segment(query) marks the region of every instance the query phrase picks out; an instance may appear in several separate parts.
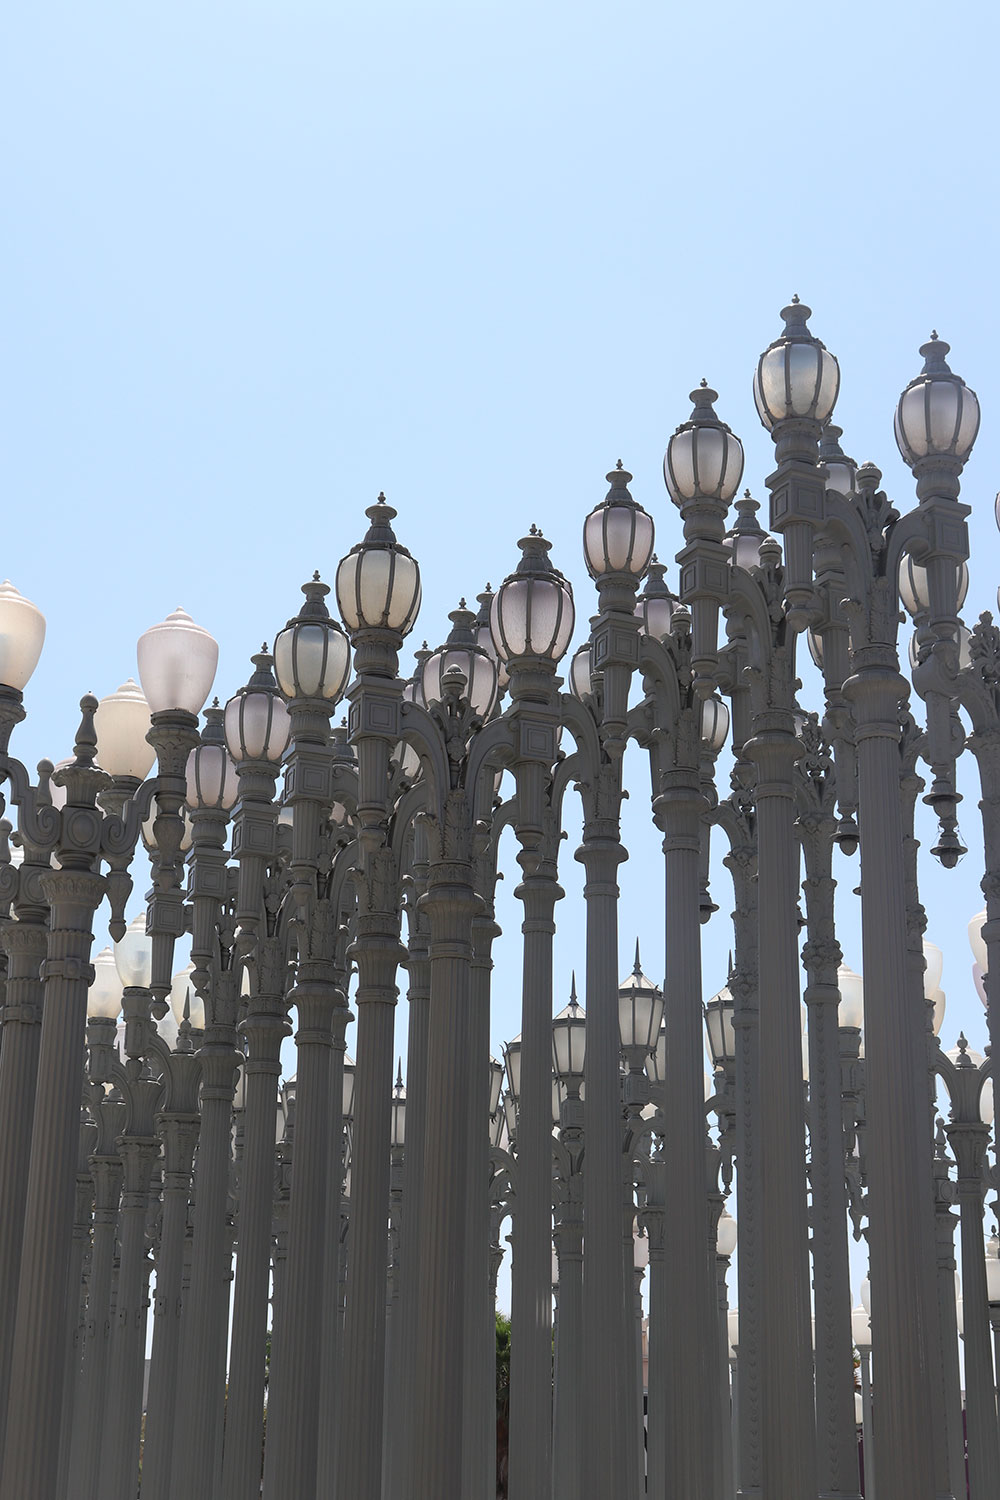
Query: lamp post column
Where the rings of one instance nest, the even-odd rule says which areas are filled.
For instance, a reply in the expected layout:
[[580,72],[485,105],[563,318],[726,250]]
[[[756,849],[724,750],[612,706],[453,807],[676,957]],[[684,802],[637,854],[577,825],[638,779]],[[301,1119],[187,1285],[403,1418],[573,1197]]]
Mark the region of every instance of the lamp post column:
[[172,1500],[213,1500],[220,1493],[216,1454],[224,1417],[225,1380],[232,1240],[227,1220],[231,1148],[233,1090],[239,1055],[234,1048],[238,977],[229,969],[216,972],[206,1007],[208,1023],[199,1056],[202,1073],[198,1154],[195,1172],[190,1287],[182,1303],[180,1341],[184,1378],[178,1384],[169,1493]]
[[942,1373],[945,1396],[945,1425],[947,1440],[950,1491],[953,1496],[961,1496],[965,1475],[962,1396],[956,1306],[956,1267],[954,1237],[957,1220],[952,1211],[956,1187],[949,1174],[950,1160],[947,1154],[943,1123],[938,1119],[933,1168],[935,1196],[936,1283],[942,1346]]
[[[972,1500],[984,1500],[995,1488],[1000,1469],[1000,1450],[997,1433],[997,1410],[990,1333],[983,1226],[983,1190],[982,1171],[990,1127],[971,1117],[972,1109],[963,1109],[957,1100],[952,1123],[945,1128],[956,1158],[960,1215],[969,1487]],[[956,1070],[962,1083],[978,1084],[971,1061],[963,1051]],[[962,1093],[974,1092],[968,1085]]]
[[880,1393],[875,1477],[881,1500],[934,1500],[937,1422],[932,1409],[933,1361],[938,1342],[936,1299],[931,1296],[933,1271],[919,1225],[933,1225],[924,1015],[914,1015],[906,951],[905,858],[899,784],[899,709],[908,694],[892,646],[877,643],[854,650],[855,673],[844,686],[855,712],[858,761],[862,880],[862,925],[866,1005],[865,1043],[867,1091],[869,1211],[875,1376]]
[[268,1399],[269,1435],[265,1457],[264,1500],[276,1500],[285,1495],[311,1496],[315,1490],[319,1420],[320,1351],[314,1330],[323,1294],[324,1238],[332,1074],[330,1058],[334,1009],[347,1001],[335,988],[332,959],[319,956],[324,945],[332,946],[334,932],[329,904],[322,901],[317,910],[317,922],[326,932],[312,932],[311,959],[300,961],[296,985],[288,998],[298,1014],[295,1131],[284,1292],[280,1327],[275,1319],[274,1375]]
[[[553,1423],[553,1500],[576,1500],[581,1491],[580,1458],[582,1435],[581,1386],[580,1373],[583,1319],[583,1246],[582,1179],[578,1170],[571,1169],[565,1182],[555,1232],[555,1242],[559,1272],[559,1313],[556,1343],[556,1370]],[[571,1160],[575,1157],[578,1161],[582,1135],[579,1125],[583,1107],[578,1098],[563,1104],[564,1123],[561,1134]]]
[[666,1198],[670,1210],[664,1216],[668,1342],[666,1429],[667,1488],[670,1495],[712,1494],[714,1458],[722,1434],[717,1433],[715,1291],[704,1235],[693,1230],[705,1222],[705,1136],[699,895],[699,862],[702,818],[707,810],[695,767],[683,763],[697,758],[696,709],[687,708],[677,726],[679,766],[664,775],[662,790],[653,805],[663,836],[666,882],[666,952],[669,956],[665,988],[666,1057],[664,1112],[668,1144]]
[[248,1013],[240,1027],[249,1042],[245,1073],[245,1138],[238,1227],[238,1238],[222,1480],[222,1500],[257,1500],[261,1482],[261,1455],[271,1252],[271,1233],[277,1093],[281,1043],[289,1030],[282,984],[284,967],[274,938],[264,938],[265,952],[255,993],[250,996]]
[[472,861],[459,857],[469,832],[466,792],[454,791],[446,801],[441,859],[431,862],[427,894],[421,898],[430,923],[430,990],[424,1168],[419,1264],[423,1296],[417,1329],[424,1370],[415,1408],[415,1461],[412,1489],[414,1500],[438,1500],[443,1495],[461,1494],[464,1446],[470,1439],[464,1375],[467,1258],[466,1197],[468,1182],[468,1088],[472,923],[483,907],[474,889]]
[[[466,1474],[462,1492],[472,1500],[493,1500],[495,1481],[495,1460],[491,1463],[491,1430],[495,1439],[495,1299],[490,1296],[490,1225],[489,1202],[490,1162],[489,1109],[490,1101],[489,1024],[493,941],[501,932],[493,918],[492,893],[484,898],[487,909],[472,920],[471,1021],[470,1059],[475,1061],[475,1074],[469,1078],[469,1186],[467,1198],[468,1262],[466,1332],[466,1383],[470,1393],[470,1439],[465,1452]],[[480,875],[483,865],[493,861],[479,861]],[[489,870],[490,884],[496,872]]]
[[851,1312],[838,1009],[840,1001],[837,974],[841,953],[834,930],[833,836],[836,828],[833,760],[816,721],[807,718],[802,734],[806,752],[797,767],[796,788],[806,877],[803,883],[808,939],[802,955],[808,978],[805,999],[808,1011],[810,1176],[813,1210],[812,1242],[815,1289],[815,1331],[817,1464],[820,1496],[860,1496],[855,1417]]
[[39,870],[26,862],[21,867],[20,882],[29,876],[36,894],[31,910],[20,909],[17,919],[3,923],[2,944],[8,959],[0,1052],[0,1448],[1,1452],[10,1378],[10,1360],[16,1314],[22,1239],[41,1031],[43,984],[39,976],[46,949],[45,906],[38,880]]
[[[815,1416],[813,1394],[799,979],[797,913],[799,850],[794,826],[793,769],[800,752],[788,708],[771,707],[755,715],[754,736],[743,749],[757,767],[758,886],[763,898],[759,905],[758,965],[760,994],[768,999],[759,1010],[759,1047],[768,1069],[768,1085],[760,1091],[761,1212],[765,1252],[761,1259],[761,1345],[762,1490],[767,1500],[803,1500],[816,1491]],[[790,651],[787,645],[773,648],[776,656]]]
[[735,900],[734,915],[735,963],[728,983],[733,996],[735,1127],[739,1253],[737,1262],[739,1339],[736,1378],[739,1393],[734,1416],[736,1488],[743,1500],[751,1500],[761,1492],[760,1355],[760,1318],[761,1228],[759,1122],[760,1072],[757,936],[757,865],[755,819],[751,787],[752,767],[741,757],[734,771],[734,793],[718,811],[732,845],[724,860],[733,877]]
[[[164,1152],[160,1246],[157,1258],[153,1335],[143,1451],[142,1500],[167,1500],[178,1386],[181,1326],[180,1315],[184,1252],[194,1153],[198,1138],[199,1118],[196,1110],[183,1113],[173,1110],[158,1117],[157,1126]],[[193,1057],[179,1054],[172,1061],[180,1064],[189,1075],[191,1102],[195,1103],[199,1065]]]
[[[66,1357],[67,1361],[59,1439],[60,1452],[57,1497],[62,1500],[67,1496],[76,1409],[81,1390],[82,1357],[86,1333],[86,1308],[87,1286],[84,1270],[87,1254],[91,1245],[94,1199],[94,1184],[89,1160],[97,1133],[85,1112],[81,1124],[75,1214],[73,1232],[73,1255],[70,1273]],[[76,1305],[76,1318],[73,1322],[74,1300]]]
[[[551,1491],[552,1457],[552,1326],[551,1315],[552,1221],[552,943],[555,931],[554,908],[563,893],[556,880],[556,866],[550,852],[518,826],[522,847],[518,859],[524,875],[515,893],[523,907],[523,956],[517,1195],[515,1210],[511,1305],[510,1446],[509,1488],[512,1500],[543,1500]],[[526,783],[530,777],[546,778],[546,768],[538,763],[519,767],[519,796],[527,812],[536,802]],[[539,807],[544,794],[536,793]]]
[[118,1141],[124,1172],[119,1225],[119,1269],[115,1315],[112,1329],[99,1484],[101,1500],[134,1500],[138,1482],[147,1296],[145,1236],[150,1180],[160,1145],[153,1132],[153,1107],[160,1085],[133,1081],[133,1093],[148,1095],[133,1100],[129,1132]]
[[41,879],[51,914],[43,976],[45,991],[15,1330],[10,1361],[18,1380],[10,1388],[6,1431],[18,1433],[18,1442],[5,1444],[0,1490],[3,1500],[54,1500],[59,1452],[45,1414],[61,1410],[64,1369],[64,1328],[71,1254],[79,1123],[80,1065],[83,1056],[88,986],[94,974],[90,961],[93,915],[106,893],[106,881],[95,870],[102,831],[102,816],[94,800],[109,779],[93,765],[96,743],[92,718],[98,702],[89,696],[81,700],[84,716],[78,733],[75,764],[56,775],[67,788],[67,803],[60,817],[59,870],[48,870]]

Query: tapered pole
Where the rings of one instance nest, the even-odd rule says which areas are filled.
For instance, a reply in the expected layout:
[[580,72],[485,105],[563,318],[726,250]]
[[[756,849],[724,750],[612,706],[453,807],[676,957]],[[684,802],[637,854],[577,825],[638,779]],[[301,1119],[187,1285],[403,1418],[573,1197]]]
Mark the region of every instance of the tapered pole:
[[[152,1098],[132,1110],[139,1117],[134,1123],[147,1134],[128,1134],[118,1141],[124,1170],[119,1226],[119,1269],[115,1315],[112,1330],[99,1485],[101,1500],[135,1500],[139,1478],[140,1428],[144,1378],[147,1290],[145,1233],[151,1173],[159,1152],[159,1142],[152,1133]],[[156,1097],[159,1085],[134,1081],[133,1092],[146,1091]]]
[[[173,1112],[159,1116],[157,1126],[164,1152],[160,1246],[157,1258],[153,1334],[143,1452],[142,1500],[168,1500],[179,1373],[181,1320],[180,1315],[185,1241],[194,1152],[198,1139],[199,1115]],[[198,1066],[193,1057],[184,1060],[196,1071]]]
[[12,920],[3,924],[2,943],[8,959],[0,1047],[0,1452],[3,1445],[18,1294],[22,1244],[41,1031],[43,984],[39,976],[46,949],[45,913],[34,872],[38,906],[22,920]]
[[[73,868],[74,860],[92,858],[67,849],[64,869],[48,871],[41,879],[52,909],[44,972],[46,984],[25,1211],[17,1315],[10,1362],[18,1377],[10,1386],[6,1431],[19,1434],[17,1443],[5,1442],[0,1492],[4,1500],[54,1500],[58,1474],[59,1447],[39,1412],[61,1410],[65,1366],[64,1339],[72,1240],[79,1116],[80,1072],[84,1043],[93,915],[105,892],[105,881],[87,868]],[[103,774],[81,769],[79,776],[95,777],[95,790],[104,782]],[[90,819],[100,826],[91,801]]]
[[757,812],[759,909],[758,959],[760,992],[759,1041],[762,1074],[766,1071],[767,1087],[761,1089],[759,1107],[761,1166],[760,1203],[764,1249],[761,1264],[761,1344],[762,1492],[766,1500],[804,1500],[816,1492],[815,1424],[812,1363],[798,947],[796,915],[799,853],[795,834],[792,771],[799,752],[789,710],[776,707],[756,715],[754,737],[743,749],[758,769],[755,796]]
[[472,922],[482,905],[474,891],[472,864],[452,856],[430,866],[428,891],[422,900],[430,922],[430,990],[424,1195],[419,1260],[423,1296],[417,1330],[423,1370],[415,1411],[415,1453],[412,1500],[438,1500],[442,1495],[460,1495],[464,1469],[463,1448],[469,1438],[464,1369],[467,1258],[466,1197],[468,1178],[468,1088]]
[[273,1375],[268,1396],[268,1441],[265,1455],[264,1500],[281,1500],[288,1494],[312,1495],[315,1491],[319,1422],[320,1347],[315,1336],[317,1312],[322,1304],[331,1075],[330,1056],[334,1007],[347,1004],[334,985],[333,965],[328,959],[300,963],[296,985],[289,998],[298,1016],[295,1129],[285,1284],[280,1320],[275,1316]]
[[[552,1313],[551,1290],[552,1242],[552,948],[555,904],[563,894],[555,879],[555,863],[530,846],[518,856],[524,875],[515,892],[523,907],[522,1017],[518,1114],[518,1183],[514,1215],[511,1308],[511,1336],[509,1492],[512,1500],[546,1500],[551,1490],[552,1442]],[[522,774],[541,773],[542,767],[529,767]]]

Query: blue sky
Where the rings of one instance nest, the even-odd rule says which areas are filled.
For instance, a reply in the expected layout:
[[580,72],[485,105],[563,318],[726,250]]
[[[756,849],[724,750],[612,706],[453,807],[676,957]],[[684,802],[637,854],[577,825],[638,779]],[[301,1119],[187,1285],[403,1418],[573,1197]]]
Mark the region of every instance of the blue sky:
[[[661,451],[703,374],[721,393],[719,409],[747,446],[747,481],[760,498],[771,452],[750,398],[755,357],[780,329],[777,311],[794,291],[814,308],[813,328],[842,361],[841,421],[849,453],[879,462],[896,503],[911,505],[913,487],[892,443],[892,409],[932,325],[953,344],[953,364],[980,393],[985,421],[962,496],[974,506],[969,620],[995,600],[998,548],[991,507],[1000,479],[1000,389],[996,298],[995,8],[986,4],[733,5],[456,3],[339,5],[285,0],[143,6],[94,2],[17,7],[8,17],[0,69],[4,178],[0,273],[6,306],[0,357],[0,468],[6,500],[0,569],[48,615],[48,640],[13,748],[28,761],[69,752],[81,692],[108,693],[135,670],[134,638],[180,603],[220,639],[219,696],[245,681],[248,656],[297,609],[298,586],[317,566],[326,578],[364,529],[363,510],[382,488],[399,511],[398,534],[422,562],[425,601],[412,644],[444,635],[448,610],[514,565],[517,537],[537,521],[575,585],[581,622],[595,599],[580,558],[580,525],[617,457],[635,474],[633,492],[656,516],[660,556],[676,551],[681,531],[660,479]],[[944,949],[949,1021],[983,1044],[983,1015],[972,990],[964,924],[981,903],[973,768],[965,769],[962,828],[973,852],[951,876],[925,862],[931,934]],[[622,969],[639,929],[647,969],[658,977],[664,963],[658,845],[646,818],[648,779],[632,756]],[[583,946],[576,866],[567,858],[557,955],[560,992]],[[516,942],[497,971],[494,1044],[518,1030]],[[723,980],[730,896],[716,877],[720,915],[706,932],[706,993]],[[517,927],[510,877],[500,903],[507,932]],[[845,913],[845,947],[857,967],[861,957]]]

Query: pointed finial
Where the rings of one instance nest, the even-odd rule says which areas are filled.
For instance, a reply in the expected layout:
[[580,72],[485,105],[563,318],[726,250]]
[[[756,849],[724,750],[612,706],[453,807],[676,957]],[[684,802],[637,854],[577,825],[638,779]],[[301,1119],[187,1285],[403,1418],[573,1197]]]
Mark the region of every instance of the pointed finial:
[[378,503],[382,504],[386,503],[386,497],[384,491],[380,490],[377,499]]
[[938,340],[939,336],[936,329],[932,329],[930,337],[934,341]]
[[641,973],[639,942],[638,936],[636,940],[635,950],[634,973],[637,975]]
[[402,1089],[403,1085],[403,1081],[401,1067],[401,1056],[398,1060],[396,1086],[397,1090]]
[[217,695],[213,697],[213,701],[211,706],[214,708],[218,708],[221,706],[219,698]]
[[798,305],[800,301],[798,294],[793,294],[791,301],[794,305]]
[[616,469],[620,471],[623,469],[623,461],[619,458],[616,462]]
[[467,609],[466,600],[464,596],[459,599],[459,609],[463,610]]
[[578,1005],[575,971],[575,968],[571,972],[571,980],[570,1003],[572,1005]]
[[313,577],[313,581],[317,582],[320,581],[320,573],[318,569],[314,570]]
[[703,377],[700,382],[700,387],[704,389],[708,386],[707,378]]

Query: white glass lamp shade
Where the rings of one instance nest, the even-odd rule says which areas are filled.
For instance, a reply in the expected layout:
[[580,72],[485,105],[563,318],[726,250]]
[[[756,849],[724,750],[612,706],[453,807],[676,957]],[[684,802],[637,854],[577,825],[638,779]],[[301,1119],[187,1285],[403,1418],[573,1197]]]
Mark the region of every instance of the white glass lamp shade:
[[635,1233],[633,1237],[633,1269],[644,1271],[649,1265],[649,1240],[647,1236]]
[[[911,617],[916,617],[930,608],[929,582],[927,569],[907,553],[901,564],[899,578],[899,591],[902,604]],[[960,610],[966,598],[969,585],[969,572],[967,563],[963,562],[958,566],[956,609]]]
[[551,1082],[551,1103],[552,1123],[554,1128],[560,1126],[562,1103],[567,1095],[566,1087],[559,1077],[553,1075]]
[[827,475],[826,482],[826,490],[848,496],[854,491],[856,480],[856,466],[853,461],[846,457],[828,458],[823,459]]
[[985,1125],[992,1126],[994,1119],[994,1090],[992,1078],[987,1078],[983,1083],[980,1095],[980,1117]]
[[705,1022],[710,1054],[714,1065],[718,1067],[735,1060],[736,1048],[734,1024],[734,1002],[732,994],[727,984],[705,1006]]
[[349,676],[351,659],[349,643],[342,629],[332,620],[299,620],[293,622],[277,635],[274,645],[274,669],[279,686],[286,699],[316,699],[336,702],[341,697]]
[[189,755],[186,768],[187,805],[194,810],[220,809],[229,810],[237,800],[239,787],[236,767],[224,744],[205,742],[193,749]]
[[870,1318],[871,1312],[871,1290],[870,1279],[866,1277],[862,1281],[860,1287],[860,1297],[862,1306],[865,1312]]
[[949,456],[964,464],[972,450],[979,429],[980,409],[976,394],[950,371],[945,358],[950,347],[935,336],[919,350],[925,358],[924,370],[902,393],[897,407],[894,426],[897,444],[904,459],[911,467],[929,456]]
[[184,1018],[185,1002],[189,1008],[189,1023],[194,1030],[205,1030],[205,1012],[204,1003],[193,987],[192,976],[195,964],[189,963],[186,967],[178,971],[173,977],[168,999],[170,1008],[179,1027]]
[[142,688],[152,713],[175,709],[198,716],[210,692],[218,663],[218,644],[207,630],[197,625],[183,609],[178,608],[165,620],[149,628],[139,639],[137,646],[138,669]]
[[987,1243],[986,1256],[987,1299],[990,1304],[1000,1304],[1000,1241],[995,1231]]
[[489,1113],[491,1117],[495,1116],[499,1107],[504,1073],[503,1065],[497,1058],[490,1056],[490,1076]]
[[665,1080],[666,1048],[666,1029],[665,1024],[661,1023],[655,1046],[646,1062],[645,1070],[651,1083],[662,1084]]
[[343,1068],[343,1089],[342,1106],[343,1120],[348,1121],[353,1121],[356,1066],[355,1061],[345,1052]]
[[427,708],[443,701],[446,695],[444,679],[447,673],[456,667],[467,680],[462,695],[468,702],[474,713],[482,719],[488,716],[495,702],[497,693],[497,667],[494,658],[477,649],[452,645],[436,651],[418,669],[415,679],[415,701]]
[[943,969],[943,954],[941,949],[936,945],[928,940],[923,940],[923,953],[925,961],[924,986],[925,999],[930,1000],[939,988]]
[[114,958],[118,974],[123,986],[147,988],[151,983],[152,939],[146,932],[146,916],[143,912],[129,924],[122,939],[114,945]]
[[[609,574],[622,574],[640,579],[645,573],[652,555],[654,543],[654,528],[652,519],[642,507],[634,504],[615,504],[610,495],[608,500],[590,513],[584,523],[583,542],[586,565],[592,577],[597,578]],[[614,481],[615,474],[608,476]]]
[[672,596],[650,596],[643,594],[637,601],[634,612],[640,626],[640,633],[662,642],[670,633],[673,615],[678,601]]
[[400,1082],[393,1088],[391,1108],[391,1137],[390,1144],[395,1149],[403,1149],[405,1142],[405,1111],[406,1091]]
[[870,1350],[872,1342],[869,1311],[863,1306],[853,1308],[851,1316],[853,1342],[861,1353]]
[[44,641],[46,624],[44,616],[34,604],[22,596],[9,580],[4,580],[0,587],[0,683],[22,692],[34,671],[40,656]]
[[731,1358],[736,1356],[739,1346],[739,1314],[738,1309],[730,1309],[727,1315],[727,1330],[730,1353]]
[[104,1018],[114,1020],[119,1016],[121,1010],[123,986],[111,947],[105,947],[93,957],[95,977],[88,990],[87,1009],[88,1019]]
[[227,748],[234,760],[280,761],[290,738],[290,717],[284,703],[276,693],[256,690],[250,687],[229,700],[226,706],[224,723]]
[[832,414],[839,391],[840,372],[836,358],[811,334],[806,325],[811,309],[794,301],[781,312],[786,324],[783,334],[760,357],[755,374],[753,388],[756,407],[764,427],[771,431],[779,422],[797,419],[824,424]]
[[964,1298],[960,1295],[956,1295],[956,1320],[958,1336],[964,1339]]
[[987,945],[983,937],[983,928],[987,919],[987,912],[984,908],[970,920],[968,927],[968,937],[974,960],[979,967],[982,974],[988,973],[988,952]]
[[591,675],[591,652],[589,643],[584,643],[572,656],[569,671],[569,684],[571,692],[581,702],[591,695],[593,690]]
[[838,968],[837,979],[841,999],[838,1008],[838,1027],[861,1030],[864,1022],[864,989],[862,976],[853,971],[848,965],[842,963]]
[[618,992],[620,1040],[623,1048],[641,1049],[648,1053],[654,1050],[664,1011],[664,995],[642,972],[637,957],[633,972],[623,979]]
[[736,1221],[724,1207],[719,1220],[717,1236],[717,1252],[720,1256],[731,1257],[736,1250],[737,1242],[737,1226]]
[[507,1072],[509,1091],[515,1103],[519,1097],[520,1087],[521,1053],[521,1037],[519,1035],[511,1041],[505,1044],[503,1048]]
[[569,1004],[554,1018],[552,1025],[553,1065],[557,1077],[566,1084],[576,1086],[582,1081],[584,1075],[586,1048],[586,1018],[584,1009],[572,999]]
[[564,579],[553,575],[523,574],[508,578],[495,595],[491,610],[491,629],[495,648],[502,661],[523,657],[539,657],[558,661],[565,654],[576,621],[571,585]]
[[671,498],[679,507],[690,501],[705,498],[728,504],[737,492],[743,475],[744,454],[741,442],[715,414],[713,404],[718,394],[705,385],[690,394],[695,407],[692,418],[677,429],[668,442],[663,465],[664,479]]
[[[149,851],[156,852],[157,844],[155,833],[155,825],[158,814],[155,800],[141,828],[141,833],[144,844]],[[191,848],[193,841],[193,826],[186,807],[181,810],[183,825],[182,837],[179,847],[181,853],[185,853]]]
[[155,751],[146,738],[150,725],[150,707],[138,685],[130,678],[116,692],[101,699],[96,710],[94,721],[97,738],[97,762],[111,776],[134,777],[142,782],[148,774],[155,759]]
[[391,507],[379,503],[366,512],[374,522],[365,540],[339,563],[336,578],[336,594],[342,618],[350,630],[386,629],[405,635],[412,628],[420,608],[421,592],[419,565],[396,540],[388,523],[396,514]]
[[725,702],[714,695],[702,701],[700,731],[702,743],[710,753],[717,754],[724,746],[728,733],[730,721],[729,709]]
[[939,986],[931,997],[932,1013],[932,1031],[935,1036],[940,1034],[946,1014],[946,994]]

